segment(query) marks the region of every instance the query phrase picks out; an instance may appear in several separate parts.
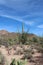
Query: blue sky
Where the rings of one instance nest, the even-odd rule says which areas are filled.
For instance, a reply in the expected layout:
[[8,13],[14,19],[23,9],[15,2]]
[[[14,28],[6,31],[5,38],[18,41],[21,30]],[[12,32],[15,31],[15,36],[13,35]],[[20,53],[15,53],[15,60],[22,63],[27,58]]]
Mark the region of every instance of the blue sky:
[[2,29],[12,32],[17,32],[17,28],[19,27],[20,32],[21,30],[22,22],[24,22],[25,28],[24,26],[25,30],[26,31],[29,27],[29,32],[32,33],[39,35],[42,35],[43,33],[43,0],[0,0],[0,30],[4,30]]

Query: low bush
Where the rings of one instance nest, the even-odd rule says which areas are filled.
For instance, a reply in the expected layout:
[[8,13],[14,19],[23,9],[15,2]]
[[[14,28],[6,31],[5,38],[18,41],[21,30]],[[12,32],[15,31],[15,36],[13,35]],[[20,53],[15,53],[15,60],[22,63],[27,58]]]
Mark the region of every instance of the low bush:
[[13,59],[10,65],[25,65],[26,61],[20,61],[22,60],[16,61],[18,60]]

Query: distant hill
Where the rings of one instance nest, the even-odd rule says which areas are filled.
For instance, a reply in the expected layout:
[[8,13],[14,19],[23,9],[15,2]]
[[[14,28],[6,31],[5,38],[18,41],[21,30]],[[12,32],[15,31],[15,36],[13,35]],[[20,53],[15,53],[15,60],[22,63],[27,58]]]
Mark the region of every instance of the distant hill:
[[[0,30],[0,36],[4,36],[11,37],[15,37],[20,33],[10,32],[9,32],[5,30]],[[31,37],[29,38],[33,37],[37,37],[37,35],[33,34],[29,34],[31,33],[27,34],[27,36]]]
[[[20,42],[19,41],[19,39],[18,34],[22,35],[20,33],[10,32],[9,32],[5,30],[0,30],[0,44],[7,45],[8,44],[12,44]],[[38,35],[27,33],[27,42],[31,43],[29,42],[34,43],[38,42],[36,43],[38,43],[40,39],[42,44],[43,42],[43,38],[36,36]]]
[[8,34],[9,32],[5,30],[0,30],[0,35]]
[[[0,30],[0,38],[5,40],[10,39],[14,39],[14,40],[18,38],[18,34],[20,33],[11,32],[9,32],[5,30]],[[33,34],[27,33],[28,40],[29,39],[33,40],[31,39],[33,38],[36,37],[34,38],[39,38],[37,35]],[[21,35],[22,34],[20,34],[20,35]]]
[[17,33],[11,32],[9,32],[5,30],[0,30],[0,36],[6,38],[15,38],[17,35]]

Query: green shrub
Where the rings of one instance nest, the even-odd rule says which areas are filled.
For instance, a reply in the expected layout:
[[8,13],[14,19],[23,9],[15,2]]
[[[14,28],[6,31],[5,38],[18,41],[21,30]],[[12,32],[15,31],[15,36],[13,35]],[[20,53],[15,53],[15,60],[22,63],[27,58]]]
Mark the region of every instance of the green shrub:
[[16,61],[18,60],[13,59],[10,65],[25,65],[25,61],[20,61],[22,60]]
[[33,37],[32,40],[34,42],[38,42],[38,39],[35,37]]

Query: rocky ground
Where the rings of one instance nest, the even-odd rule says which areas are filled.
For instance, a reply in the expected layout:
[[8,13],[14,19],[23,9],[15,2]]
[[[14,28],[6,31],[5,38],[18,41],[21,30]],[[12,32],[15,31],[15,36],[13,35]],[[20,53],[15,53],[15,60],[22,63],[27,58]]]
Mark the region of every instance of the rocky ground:
[[[15,58],[17,60],[23,58],[24,54],[24,50],[29,49],[32,47],[28,45],[19,46],[21,45],[14,45],[14,46],[7,48],[5,46],[1,46],[0,49],[0,51],[4,56],[7,60],[8,62],[8,64],[10,64],[13,58],[14,59]],[[32,58],[27,60],[27,61],[26,65],[43,65],[43,54],[39,53],[35,48],[31,49],[35,52],[32,54]]]

